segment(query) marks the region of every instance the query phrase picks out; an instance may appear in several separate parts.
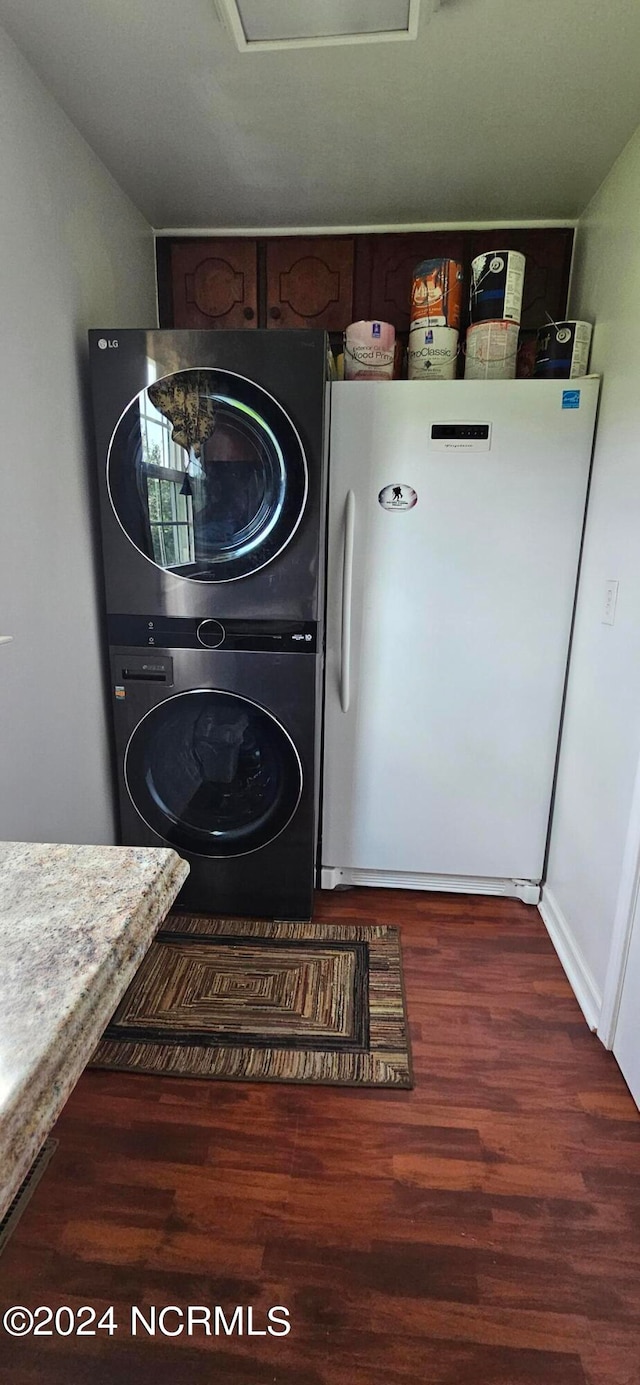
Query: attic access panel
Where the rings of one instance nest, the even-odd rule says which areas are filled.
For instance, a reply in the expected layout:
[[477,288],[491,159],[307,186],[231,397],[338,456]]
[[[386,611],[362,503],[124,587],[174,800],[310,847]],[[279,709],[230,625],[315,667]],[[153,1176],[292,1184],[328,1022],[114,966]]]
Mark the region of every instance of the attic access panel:
[[421,0],[298,0],[294,7],[289,0],[216,0],[220,16],[231,31],[238,47],[241,51],[313,46],[349,43],[416,39]]

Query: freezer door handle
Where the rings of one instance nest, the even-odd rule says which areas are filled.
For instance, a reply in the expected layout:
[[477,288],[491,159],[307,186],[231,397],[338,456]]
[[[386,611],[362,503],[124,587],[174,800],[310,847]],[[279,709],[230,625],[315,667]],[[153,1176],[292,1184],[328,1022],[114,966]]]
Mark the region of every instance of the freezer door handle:
[[341,652],[340,683],[340,700],[343,713],[348,711],[350,699],[350,663],[352,584],[355,519],[355,497],[353,491],[349,490],[346,497],[344,516],[344,535],[342,589]]

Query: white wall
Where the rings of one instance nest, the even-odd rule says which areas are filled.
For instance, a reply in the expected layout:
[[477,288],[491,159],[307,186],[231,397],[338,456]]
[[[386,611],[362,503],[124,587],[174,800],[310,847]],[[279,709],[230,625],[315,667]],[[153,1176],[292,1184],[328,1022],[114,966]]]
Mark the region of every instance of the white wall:
[[14,636],[13,644],[0,646],[0,839],[107,842],[114,840],[88,475],[91,453],[87,403],[85,342],[87,326],[156,325],[152,231],[43,87],[4,32],[0,30],[0,632]]
[[[604,985],[640,744],[640,133],[638,129],[579,222],[570,315],[596,322],[591,367],[604,377],[554,816],[545,903],[560,930],[597,1010]],[[615,577],[620,583],[615,626],[602,624],[606,580]]]

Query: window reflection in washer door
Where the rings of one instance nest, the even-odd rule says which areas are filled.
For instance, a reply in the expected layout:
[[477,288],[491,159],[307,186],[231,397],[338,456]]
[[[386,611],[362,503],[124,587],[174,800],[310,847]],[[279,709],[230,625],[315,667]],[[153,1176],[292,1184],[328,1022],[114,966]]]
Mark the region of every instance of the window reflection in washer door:
[[307,464],[301,440],[291,420],[274,398],[250,381],[225,371],[199,369],[179,372],[151,384],[136,397],[123,414],[112,437],[107,464],[109,491],[113,508],[124,532],[144,557],[174,575],[202,583],[235,580],[255,572],[275,558],[292,537],[301,519],[307,495]]

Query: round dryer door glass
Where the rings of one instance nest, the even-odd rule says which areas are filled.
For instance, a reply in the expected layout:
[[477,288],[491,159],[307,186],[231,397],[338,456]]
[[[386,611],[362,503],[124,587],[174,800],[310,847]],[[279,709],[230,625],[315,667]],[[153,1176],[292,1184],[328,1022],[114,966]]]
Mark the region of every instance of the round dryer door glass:
[[223,582],[245,577],[266,565],[288,544],[301,520],[307,493],[307,467],[301,440],[289,417],[273,397],[252,382],[227,371],[194,368],[163,377],[137,395],[122,415],[111,439],[107,464],[107,479],[112,505],[125,534],[146,559],[176,576],[197,582]]
[[196,689],[169,698],[148,712],[131,735],[126,751],[124,770],[128,792],[137,811],[151,829],[174,847],[198,855],[220,857],[243,855],[266,845],[282,832],[296,810],[302,790],[302,774],[299,756],[288,733],[272,715],[245,698],[230,693]]

